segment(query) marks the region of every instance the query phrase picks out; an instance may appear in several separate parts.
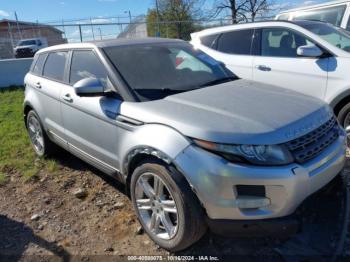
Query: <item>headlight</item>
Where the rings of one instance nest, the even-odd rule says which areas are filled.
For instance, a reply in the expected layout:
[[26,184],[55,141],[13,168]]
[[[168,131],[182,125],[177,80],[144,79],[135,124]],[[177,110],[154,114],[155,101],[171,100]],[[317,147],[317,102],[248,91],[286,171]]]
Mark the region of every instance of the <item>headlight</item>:
[[291,154],[285,146],[281,145],[241,145],[219,144],[206,141],[202,140],[194,139],[194,143],[198,146],[221,155],[225,158],[233,162],[242,162],[247,161],[252,164],[261,165],[283,165],[288,164],[293,162],[293,158]]

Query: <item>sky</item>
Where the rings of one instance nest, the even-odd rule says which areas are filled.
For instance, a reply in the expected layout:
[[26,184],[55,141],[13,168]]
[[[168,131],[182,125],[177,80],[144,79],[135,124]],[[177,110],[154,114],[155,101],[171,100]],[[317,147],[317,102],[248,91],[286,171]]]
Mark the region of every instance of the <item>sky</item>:
[[[155,0],[0,0],[0,19],[15,19],[15,11],[20,21],[46,23],[54,25],[63,32],[63,36],[69,42],[81,42],[80,34],[83,42],[92,40],[114,38],[126,29],[126,25],[97,25],[111,22],[114,23],[129,23],[129,11],[132,17],[140,15],[146,14],[148,9],[155,7]],[[272,9],[275,10],[288,9],[304,5],[309,5],[327,1],[328,0],[269,0],[274,2]],[[213,10],[213,4],[216,1],[228,1],[226,0],[199,0],[205,3],[201,8],[202,12]],[[224,17],[229,15],[229,10],[227,10],[220,15]],[[64,24],[64,26],[56,26],[59,24]],[[81,28],[79,29],[79,23]],[[80,24],[85,23],[85,25]]]
[[[45,22],[88,18],[92,17],[101,19],[105,17],[116,16],[124,16],[128,19],[128,11],[130,11],[132,16],[135,16],[147,13],[148,8],[152,8],[155,4],[155,0],[1,0],[0,5],[0,18],[14,19],[14,12],[16,11],[19,20],[26,21],[34,21]],[[315,4],[320,2],[324,2],[324,0],[273,0],[276,7],[290,8],[305,5]],[[221,1],[219,0],[207,0],[206,4],[203,8],[208,9],[212,8],[214,1]]]

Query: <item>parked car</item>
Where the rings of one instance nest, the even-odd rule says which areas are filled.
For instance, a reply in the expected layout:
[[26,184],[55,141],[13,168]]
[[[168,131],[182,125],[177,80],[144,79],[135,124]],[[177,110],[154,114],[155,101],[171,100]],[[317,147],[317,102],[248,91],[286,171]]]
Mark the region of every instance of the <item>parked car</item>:
[[192,34],[192,44],[207,53],[214,58],[222,62],[240,78],[276,85],[319,98],[330,104],[338,118],[339,122],[345,127],[350,127],[350,75],[348,71],[350,64],[350,34],[346,31],[325,23],[314,21],[295,21],[291,22],[279,21],[271,21],[228,26],[204,30],[200,32]]
[[350,18],[349,20],[350,12],[350,0],[339,0],[337,1],[330,1],[320,4],[300,7],[295,9],[287,10],[282,12],[276,16],[276,20],[309,20],[320,21],[332,24],[333,25],[350,31]]
[[19,41],[14,49],[14,53],[16,58],[33,57],[35,53],[39,50],[43,48],[48,47],[47,39],[42,37],[39,38],[23,39]]
[[214,232],[236,235],[240,232],[251,231],[257,234],[275,233],[287,235],[297,231],[297,221],[289,217],[307,197],[322,188],[342,171],[345,159],[344,131],[338,124],[329,106],[320,100],[281,88],[239,79],[217,61],[183,41],[150,38],[142,40],[107,40],[99,42],[60,45],[40,50],[36,55],[30,71],[25,78],[24,120],[35,152],[40,156],[53,153],[55,143],[124,183],[131,197],[137,216],[146,232],[159,246],[172,251],[184,249],[199,239],[209,226]]

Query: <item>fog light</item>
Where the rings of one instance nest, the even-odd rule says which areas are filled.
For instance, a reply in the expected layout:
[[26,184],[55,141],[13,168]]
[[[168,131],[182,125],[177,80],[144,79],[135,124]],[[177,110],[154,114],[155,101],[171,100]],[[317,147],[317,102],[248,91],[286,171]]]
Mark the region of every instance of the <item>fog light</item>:
[[238,198],[234,200],[234,206],[238,208],[244,209],[248,209],[259,208],[265,207],[271,204],[271,203],[270,199],[261,197],[251,196],[239,196]]

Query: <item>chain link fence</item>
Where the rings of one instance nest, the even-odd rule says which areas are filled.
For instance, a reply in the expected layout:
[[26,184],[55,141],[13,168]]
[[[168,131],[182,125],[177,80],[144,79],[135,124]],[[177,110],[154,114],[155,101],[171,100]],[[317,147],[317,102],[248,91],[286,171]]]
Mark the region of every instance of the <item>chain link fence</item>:
[[[47,42],[49,46],[68,42],[70,43],[90,41],[107,39],[126,38],[159,37],[174,38],[178,38],[186,40],[190,40],[190,33],[208,28],[233,24],[232,20],[228,18],[195,20],[187,21],[170,21],[148,22],[145,16],[130,17],[124,18],[118,17],[98,18],[94,18],[75,20],[56,22],[38,23],[30,23],[10,20],[6,21],[0,21],[0,59],[9,58],[14,58],[14,49],[20,40],[36,38],[44,38]],[[271,17],[259,18],[262,20],[271,19]]]

